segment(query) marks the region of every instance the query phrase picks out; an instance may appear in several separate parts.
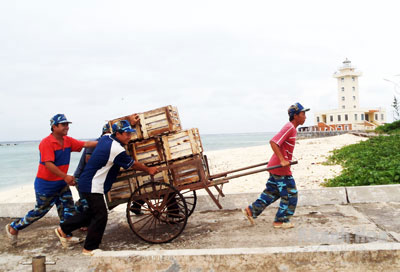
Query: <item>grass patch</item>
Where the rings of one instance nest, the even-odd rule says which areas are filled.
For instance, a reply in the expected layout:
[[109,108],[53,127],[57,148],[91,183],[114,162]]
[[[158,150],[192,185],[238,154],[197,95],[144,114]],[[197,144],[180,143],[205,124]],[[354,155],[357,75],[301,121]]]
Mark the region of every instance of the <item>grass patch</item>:
[[400,135],[395,135],[374,137],[360,143],[347,146],[333,151],[333,155],[330,156],[325,164],[340,164],[343,168],[341,175],[326,181],[323,185],[328,187],[347,186],[379,185],[400,183]]

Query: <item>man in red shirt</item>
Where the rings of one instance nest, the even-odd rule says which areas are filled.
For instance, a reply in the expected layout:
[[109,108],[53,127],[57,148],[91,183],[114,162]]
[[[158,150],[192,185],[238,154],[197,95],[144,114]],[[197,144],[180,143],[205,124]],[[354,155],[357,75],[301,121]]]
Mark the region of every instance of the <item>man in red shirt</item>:
[[[75,177],[67,174],[69,166],[71,152],[80,152],[83,147],[95,147],[98,141],[80,141],[68,136],[67,137],[70,122],[66,119],[65,114],[56,114],[50,121],[51,129],[52,133],[41,141],[39,145],[40,157],[40,161],[34,185],[36,197],[36,206],[23,217],[16,220],[11,223],[6,225],[6,232],[11,244],[16,246],[18,232],[41,218],[56,204],[58,214],[60,218],[60,223],[64,222],[66,219],[74,214],[74,205],[71,192],[69,186],[75,186]],[[77,240],[72,238],[70,233],[70,240]]]
[[309,110],[304,108],[300,103],[296,103],[288,108],[289,121],[269,142],[274,153],[268,163],[268,167],[278,165],[282,167],[270,170],[270,176],[266,184],[266,188],[255,202],[242,210],[252,225],[255,218],[269,205],[281,198],[280,205],[273,224],[273,228],[293,228],[294,226],[290,221],[291,216],[294,214],[297,203],[297,191],[295,181],[292,176],[290,168],[290,163],[295,145],[297,132],[296,128],[300,125],[304,124],[306,117],[305,112]]

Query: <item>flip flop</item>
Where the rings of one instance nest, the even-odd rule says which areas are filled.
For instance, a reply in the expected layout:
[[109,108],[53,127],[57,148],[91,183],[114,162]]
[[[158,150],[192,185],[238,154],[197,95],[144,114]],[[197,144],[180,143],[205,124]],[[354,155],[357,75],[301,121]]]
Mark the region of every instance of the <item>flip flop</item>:
[[250,209],[248,207],[244,209],[242,209],[242,212],[246,217],[252,226],[253,224],[254,226],[255,222],[254,219],[250,213],[252,212],[248,210]]
[[55,232],[61,243],[64,248],[68,248],[70,247],[70,243],[69,243],[67,238],[62,237],[60,233],[58,231],[58,227],[57,229],[56,227]]
[[7,235],[8,239],[9,237],[9,241],[12,246],[15,246],[17,243],[18,238],[18,234],[16,235],[11,234],[10,229],[9,231],[10,225],[11,224],[7,224],[5,227],[5,228]]
[[93,256],[97,253],[104,251],[100,249],[94,249],[96,250],[88,251],[86,252],[82,251],[82,254],[86,256]]

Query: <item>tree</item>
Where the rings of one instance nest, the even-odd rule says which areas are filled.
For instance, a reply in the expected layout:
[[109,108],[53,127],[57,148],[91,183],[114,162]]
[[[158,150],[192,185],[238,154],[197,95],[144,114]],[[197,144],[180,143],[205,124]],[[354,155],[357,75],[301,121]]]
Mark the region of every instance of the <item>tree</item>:
[[394,121],[399,120],[400,120],[400,104],[396,97],[397,96],[394,96],[394,100],[392,106],[394,110],[393,111],[393,115]]

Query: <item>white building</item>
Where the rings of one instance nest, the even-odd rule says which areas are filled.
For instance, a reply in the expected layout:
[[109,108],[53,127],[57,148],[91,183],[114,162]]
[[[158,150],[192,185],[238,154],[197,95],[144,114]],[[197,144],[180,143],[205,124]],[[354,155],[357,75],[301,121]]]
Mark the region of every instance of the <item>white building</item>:
[[314,121],[316,125],[315,128],[319,131],[342,130],[373,130],[378,126],[386,123],[386,111],[382,108],[359,108],[359,95],[358,78],[363,74],[357,70],[351,63],[347,58],[341,67],[334,73],[333,77],[337,79],[338,105],[338,109],[323,111],[315,113]]

